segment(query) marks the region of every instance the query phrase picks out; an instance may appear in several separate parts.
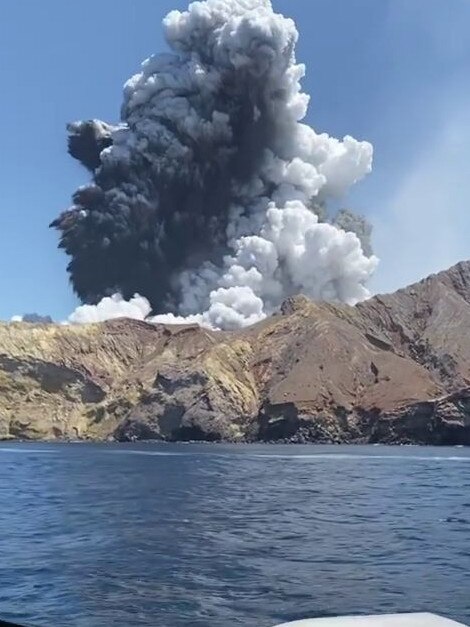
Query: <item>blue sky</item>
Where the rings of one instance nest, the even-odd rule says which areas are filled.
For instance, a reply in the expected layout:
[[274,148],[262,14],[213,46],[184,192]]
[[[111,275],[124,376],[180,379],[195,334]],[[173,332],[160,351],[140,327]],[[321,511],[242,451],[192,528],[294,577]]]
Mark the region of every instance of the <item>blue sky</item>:
[[[375,171],[342,203],[366,214],[375,225],[375,249],[382,262],[371,287],[378,291],[391,290],[469,256],[470,200],[470,0],[274,0],[275,8],[296,20],[301,36],[297,57],[307,65],[306,91],[313,95],[308,121],[317,129],[339,137],[348,134],[373,142],[375,149]],[[89,177],[65,152],[65,123],[76,119],[96,117],[112,122],[118,119],[122,85],[148,54],[164,49],[160,21],[169,10],[187,6],[180,0],[5,0],[0,3],[0,81],[2,88],[0,119],[2,144],[0,176],[0,318],[35,311],[64,319],[77,304],[68,284],[65,256],[56,249],[57,236],[47,225],[61,210],[69,206],[72,191]]]

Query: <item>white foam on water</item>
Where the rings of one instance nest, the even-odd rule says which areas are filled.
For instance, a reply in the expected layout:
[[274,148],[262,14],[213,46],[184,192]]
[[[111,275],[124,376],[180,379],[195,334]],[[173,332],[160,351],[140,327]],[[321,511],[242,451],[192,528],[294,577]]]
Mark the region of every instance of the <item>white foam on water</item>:
[[365,460],[410,460],[414,461],[461,462],[470,462],[470,456],[454,456],[446,457],[442,456],[410,455],[375,455],[353,454],[342,454],[332,453],[330,454],[308,454],[300,455],[278,454],[258,454],[254,457],[273,459],[312,460],[352,460],[356,459]]
[[10,447],[12,448],[5,447],[0,448],[0,453],[4,453],[27,454],[54,454],[58,452],[57,450],[47,449],[36,449],[22,448]]
[[194,453],[165,452],[159,451],[153,451],[131,450],[110,450],[105,452],[109,454],[137,455],[146,456],[169,457],[177,456],[177,457],[181,456],[185,456],[194,455]]
[[[183,452],[146,450],[105,449],[103,452],[114,455],[133,455],[157,457],[185,457],[206,456],[227,458],[232,457],[246,457],[262,460],[276,459],[297,461],[350,460],[357,460],[380,461],[385,460],[402,461],[400,460],[461,463],[470,462],[470,455],[463,456],[400,455],[392,454],[388,455],[335,453],[291,454],[287,453],[252,453],[240,450],[240,452],[207,450],[203,451],[187,451]],[[58,454],[63,447],[38,449],[39,448],[0,447],[0,453],[10,453],[27,455],[38,454]]]
[[224,459],[241,457],[259,460],[287,460],[299,462],[332,461],[352,460],[381,461],[385,460],[398,461],[402,460],[444,463],[470,462],[470,456],[458,456],[396,455],[391,454],[389,455],[334,453],[292,454],[251,453],[245,449],[239,452],[233,451],[198,450],[181,452],[169,451],[137,450],[121,450],[107,450],[107,454],[134,455],[160,457],[219,457]]

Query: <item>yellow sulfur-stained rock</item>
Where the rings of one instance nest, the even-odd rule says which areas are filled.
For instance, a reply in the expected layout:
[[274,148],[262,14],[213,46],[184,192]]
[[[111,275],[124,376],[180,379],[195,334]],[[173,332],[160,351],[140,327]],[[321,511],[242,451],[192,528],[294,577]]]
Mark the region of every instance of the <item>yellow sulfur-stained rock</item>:
[[149,439],[181,440],[196,439],[242,441],[258,440],[359,442],[366,441],[470,444],[470,262],[465,262],[392,295],[375,297],[355,307],[313,302],[302,296],[288,299],[279,314],[240,332],[213,332],[191,325],[172,327],[122,319],[94,325],[70,326],[47,324],[0,324],[0,439]]

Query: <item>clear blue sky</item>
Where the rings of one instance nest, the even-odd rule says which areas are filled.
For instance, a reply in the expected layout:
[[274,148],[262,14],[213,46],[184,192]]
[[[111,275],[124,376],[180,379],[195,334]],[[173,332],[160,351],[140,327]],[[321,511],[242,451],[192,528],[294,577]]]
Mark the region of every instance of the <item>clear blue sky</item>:
[[[296,19],[301,35],[298,57],[307,64],[308,74],[304,86],[313,97],[309,120],[315,128],[339,136],[347,134],[373,142],[375,149],[374,173],[358,186],[346,203],[367,214],[375,225],[375,249],[382,261],[372,288],[382,291],[395,288],[470,255],[470,36],[470,0],[274,0],[275,8]],[[0,210],[0,318],[35,311],[64,319],[76,305],[66,274],[66,258],[56,249],[57,235],[48,229],[48,223],[70,204],[70,195],[77,186],[89,179],[86,173],[65,152],[65,123],[76,119],[98,117],[111,122],[118,119],[122,84],[149,54],[164,49],[160,26],[162,17],[172,8],[184,8],[187,3],[180,0],[3,0],[0,4],[0,123],[1,127]]]

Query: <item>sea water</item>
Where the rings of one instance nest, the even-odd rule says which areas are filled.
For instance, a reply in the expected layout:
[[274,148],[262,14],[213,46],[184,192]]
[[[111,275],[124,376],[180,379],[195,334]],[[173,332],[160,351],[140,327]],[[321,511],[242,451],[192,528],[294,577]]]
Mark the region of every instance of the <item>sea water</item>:
[[295,619],[345,614],[432,611],[470,624],[470,449],[448,448],[334,446],[99,444],[17,444],[0,444],[0,617],[38,626],[64,626],[265,627]]

